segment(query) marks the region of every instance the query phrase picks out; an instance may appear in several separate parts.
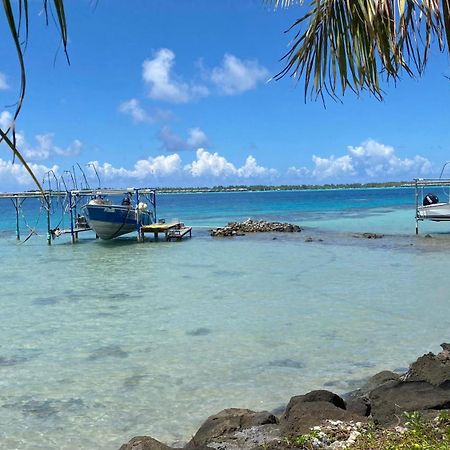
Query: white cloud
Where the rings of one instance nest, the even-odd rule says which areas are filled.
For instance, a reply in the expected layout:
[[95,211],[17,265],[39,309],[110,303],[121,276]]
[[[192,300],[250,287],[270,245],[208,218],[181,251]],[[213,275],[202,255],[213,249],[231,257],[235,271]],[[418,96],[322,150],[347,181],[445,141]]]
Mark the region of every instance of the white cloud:
[[196,153],[197,159],[185,167],[185,170],[190,173],[194,177],[208,176],[221,177],[225,177],[236,174],[237,170],[235,166],[217,153],[211,153],[203,149],[198,149]]
[[211,80],[217,87],[222,94],[227,95],[236,95],[255,88],[259,82],[267,81],[269,74],[268,70],[262,66],[255,60],[242,60],[231,54],[225,54],[221,65],[213,69],[211,73]]
[[200,128],[196,127],[197,128],[193,128],[188,131],[189,135],[187,141],[186,141],[189,147],[195,149],[205,146],[207,144],[208,140],[207,136]]
[[149,157],[148,159],[138,160],[134,165],[133,169],[127,169],[122,167],[117,168],[107,162],[101,164],[97,161],[92,161],[87,165],[89,166],[88,173],[92,179],[96,175],[91,165],[94,165],[102,181],[115,181],[119,178],[121,181],[132,180],[148,180],[160,177],[165,177],[173,175],[181,171],[182,166],[181,159],[177,154],[166,155],[162,155],[155,157]]
[[338,157],[332,156],[328,157],[312,156],[314,167],[311,172],[312,176],[319,180],[328,179],[348,179],[352,177],[360,179],[375,179],[381,181],[385,181],[401,177],[410,178],[427,175],[432,172],[432,164],[427,158],[417,155],[411,158],[401,158],[397,156],[394,147],[380,143],[372,139],[368,139],[358,146],[348,146],[348,154]]
[[347,155],[340,157],[336,158],[332,156],[328,158],[323,158],[313,155],[312,159],[315,166],[312,171],[312,175],[318,179],[331,178],[338,178],[345,175],[355,175],[355,169],[353,165],[351,156]]
[[118,110],[122,113],[128,115],[132,118],[135,123],[147,123],[152,124],[156,122],[167,122],[173,119],[173,113],[169,110],[158,109],[154,109],[151,113],[147,112],[141,105],[138,99],[134,98],[123,102],[119,106]]
[[187,150],[195,150],[207,144],[208,140],[207,135],[199,128],[193,128],[188,130],[188,136],[186,140],[185,140],[171,130],[168,126],[164,126],[160,131],[158,136],[162,143],[163,148],[167,151],[171,152],[175,152]]
[[224,157],[220,155],[216,152],[212,153],[201,148],[196,151],[196,160],[185,166],[185,170],[195,178],[203,177],[221,179],[225,178],[242,179],[262,178],[267,177],[273,177],[278,175],[276,170],[263,167],[258,165],[256,159],[250,155],[247,158],[245,163],[242,167],[238,168]]
[[379,143],[371,139],[369,139],[357,147],[349,146],[348,150],[359,169],[369,177],[374,178],[374,177],[410,174],[414,176],[423,175],[431,172],[432,168],[429,160],[421,156],[417,155],[412,158],[406,158],[402,159],[397,156],[393,147]]
[[204,149],[199,149],[196,153],[196,158],[188,164],[183,164],[180,156],[176,153],[151,157],[137,161],[132,168],[116,167],[108,162],[91,161],[88,165],[87,174],[90,179],[95,180],[95,174],[92,165],[96,167],[103,185],[128,186],[137,183],[150,185],[162,184],[171,186],[178,185],[184,185],[191,186],[200,184],[204,185],[222,183],[248,182],[252,180],[267,181],[279,175],[276,170],[260,166],[252,155],[248,156],[242,167],[237,167],[220,154],[208,152]]
[[5,90],[9,89],[9,84],[8,86],[6,75],[4,73],[0,72],[0,90]]
[[135,122],[152,122],[152,119],[150,115],[146,113],[146,112],[140,105],[139,101],[134,98],[130,99],[130,100],[122,102],[119,106],[119,111],[123,113],[131,116]]
[[[76,156],[80,154],[82,146],[82,143],[77,139],[73,140],[71,144],[64,148],[59,146],[54,143],[54,133],[49,133],[39,134],[35,136],[35,142],[33,143],[28,142],[23,132],[16,132],[16,146],[25,158],[30,161],[45,160],[53,156],[61,156],[65,157]],[[11,125],[13,118],[10,112],[6,111],[2,111],[0,114],[0,127],[4,130],[8,128]]]
[[[26,170],[23,165],[18,162],[13,163],[11,160],[4,160],[0,158],[0,178],[1,182],[0,189],[4,190],[16,188],[18,185],[22,188],[36,188],[36,186],[30,175]],[[52,169],[58,175],[58,166],[54,164],[51,168],[44,165],[30,163],[29,165],[36,176],[38,180],[42,180],[47,172]]]
[[157,51],[154,58],[145,60],[143,64],[143,70],[142,75],[144,80],[149,86],[149,96],[156,100],[161,100],[176,103],[186,103],[196,98],[206,96],[210,93],[205,86],[193,83],[188,83],[183,81],[171,72],[175,62],[175,54],[171,49],[163,48]]
[[309,169],[305,167],[300,167],[292,166],[288,168],[287,173],[288,176],[293,176],[298,178],[305,177],[311,174]]
[[82,144],[77,138],[68,146],[64,148],[55,145],[53,141],[54,135],[53,133],[39,134],[35,136],[36,144],[34,145],[29,144],[22,133],[17,133],[16,136],[17,142],[17,146],[27,160],[45,160],[53,156],[62,156],[67,157],[80,155]]
[[237,169],[237,173],[239,177],[246,178],[273,176],[275,176],[279,173],[274,169],[271,169],[258,165],[256,159],[251,155],[249,155],[246,160],[245,163],[241,168]]
[[8,111],[5,110],[0,113],[0,128],[5,131],[12,123],[13,122],[13,118],[12,114]]

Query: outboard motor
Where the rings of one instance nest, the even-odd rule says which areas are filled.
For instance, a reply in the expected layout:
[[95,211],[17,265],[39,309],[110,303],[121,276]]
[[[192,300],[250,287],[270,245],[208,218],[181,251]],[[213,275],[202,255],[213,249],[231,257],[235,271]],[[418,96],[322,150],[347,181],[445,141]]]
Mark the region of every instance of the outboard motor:
[[430,193],[426,195],[423,200],[423,206],[426,206],[438,203],[439,202],[439,198],[434,194],[432,193]]

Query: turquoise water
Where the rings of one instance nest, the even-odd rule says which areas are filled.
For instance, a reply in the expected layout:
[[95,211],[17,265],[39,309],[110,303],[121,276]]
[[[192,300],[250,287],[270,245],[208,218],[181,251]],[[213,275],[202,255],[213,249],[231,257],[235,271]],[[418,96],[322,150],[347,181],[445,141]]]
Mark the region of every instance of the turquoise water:
[[[41,215],[37,235],[22,244],[15,241],[15,211],[9,202],[0,202],[0,240],[2,288],[0,292],[0,447],[23,449],[117,449],[132,436],[146,434],[171,444],[188,441],[205,417],[229,406],[271,410],[285,404],[291,396],[321,387],[343,393],[357,386],[367,377],[382,369],[402,370],[419,355],[430,350],[437,351],[441,342],[447,340],[450,321],[449,274],[450,224],[421,224],[421,236],[414,236],[414,192],[409,189],[379,189],[373,190],[159,195],[159,217],[178,218],[195,227],[192,240],[138,244],[134,235],[105,243],[86,233],[75,246],[64,236],[49,247],[45,242],[45,217]],[[291,221],[304,226],[306,230],[294,235],[256,235],[230,239],[212,239],[207,228],[249,217]],[[38,204],[27,200],[22,209],[29,225],[34,227],[39,214]],[[358,237],[361,232],[385,233],[383,239],[371,240]],[[52,222],[60,221],[56,210]],[[423,237],[429,231],[433,239]]]

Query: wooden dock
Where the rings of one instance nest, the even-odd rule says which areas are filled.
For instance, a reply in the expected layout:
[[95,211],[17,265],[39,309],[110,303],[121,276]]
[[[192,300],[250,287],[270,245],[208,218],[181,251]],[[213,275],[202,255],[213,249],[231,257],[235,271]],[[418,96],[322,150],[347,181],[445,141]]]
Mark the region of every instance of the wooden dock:
[[182,240],[186,236],[192,237],[192,227],[187,227],[181,222],[174,222],[170,223],[156,223],[149,225],[145,225],[140,228],[141,239],[143,242],[145,234],[149,233],[153,233],[155,240],[158,240],[160,233],[164,233],[166,241],[178,240]]

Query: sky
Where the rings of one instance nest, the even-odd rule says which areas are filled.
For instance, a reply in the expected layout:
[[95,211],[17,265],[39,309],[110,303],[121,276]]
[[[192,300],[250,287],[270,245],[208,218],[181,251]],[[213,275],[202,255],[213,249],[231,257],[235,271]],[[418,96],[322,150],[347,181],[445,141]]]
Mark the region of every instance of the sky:
[[[288,51],[293,34],[285,30],[307,10],[303,5],[275,11],[261,0],[69,0],[65,1],[69,38],[69,65],[61,49],[57,28],[51,17],[47,26],[41,0],[30,2],[29,39],[25,54],[27,89],[24,105],[16,125],[19,148],[39,178],[47,180],[50,171],[70,185],[72,170],[80,180],[82,169],[93,188],[97,186],[94,165],[104,187],[207,186],[241,184],[308,184],[378,182],[438,176],[444,162],[450,159],[450,67],[448,56],[433,49],[425,76],[419,79],[404,78],[398,82],[384,85],[385,99],[381,102],[365,93],[358,98],[349,91],[340,102],[305,100],[302,82],[288,77],[276,81],[272,78],[284,67],[281,57]],[[0,20],[0,127],[9,126],[20,86],[19,67],[3,16]],[[33,182],[5,145],[0,144],[0,191],[33,189]]]

